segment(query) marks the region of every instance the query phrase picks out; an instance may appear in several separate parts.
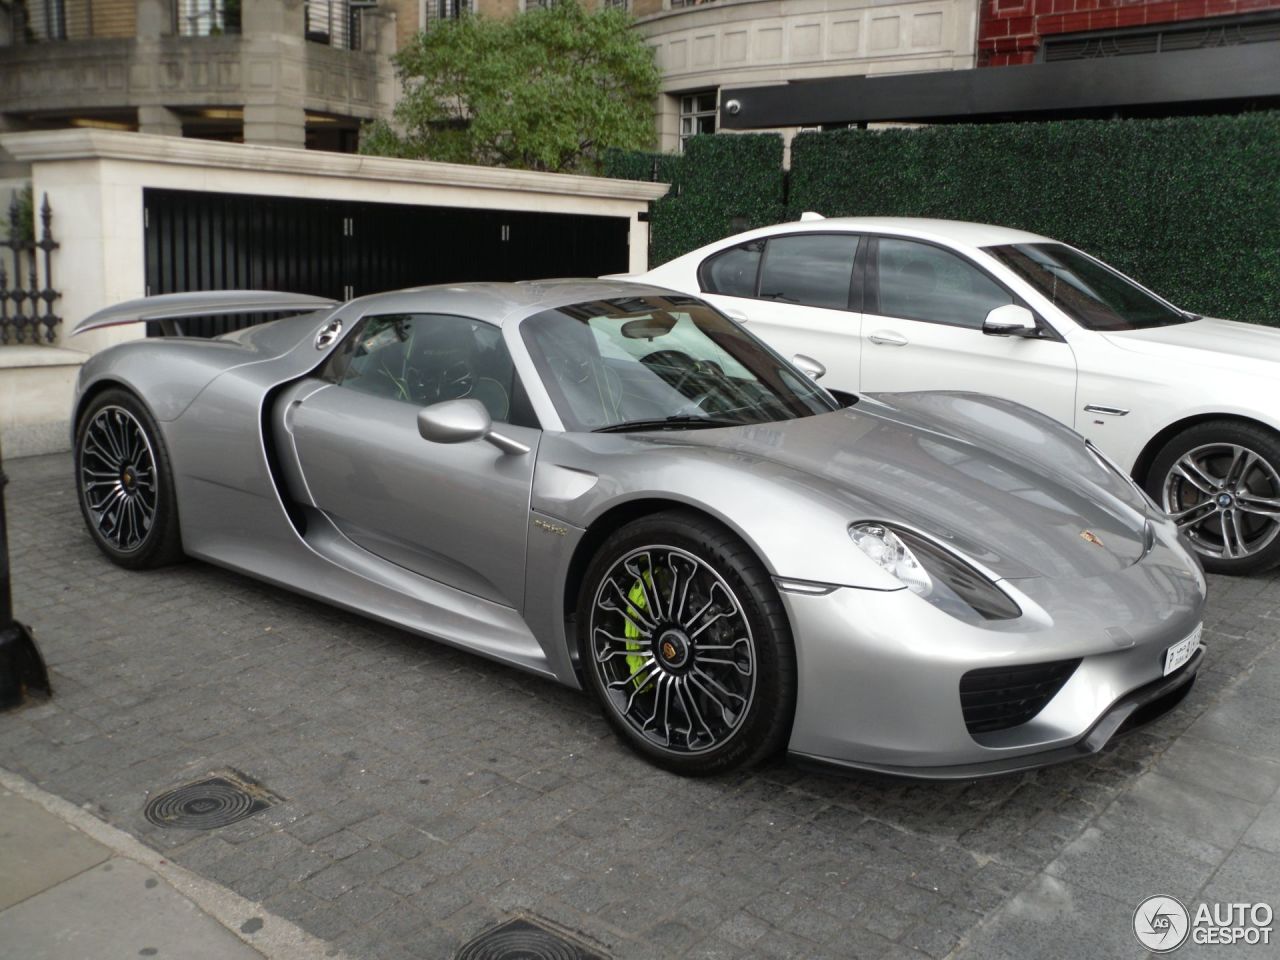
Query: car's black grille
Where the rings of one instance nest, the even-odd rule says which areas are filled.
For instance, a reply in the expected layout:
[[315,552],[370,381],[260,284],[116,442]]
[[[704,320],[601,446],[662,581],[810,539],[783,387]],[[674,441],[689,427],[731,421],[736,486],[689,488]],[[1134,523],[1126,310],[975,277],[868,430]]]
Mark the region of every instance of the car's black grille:
[[1025,723],[1037,715],[1064,685],[1082,661],[1078,658],[1039,664],[977,669],[964,674],[960,682],[960,699],[967,729],[972,734],[1007,729]]

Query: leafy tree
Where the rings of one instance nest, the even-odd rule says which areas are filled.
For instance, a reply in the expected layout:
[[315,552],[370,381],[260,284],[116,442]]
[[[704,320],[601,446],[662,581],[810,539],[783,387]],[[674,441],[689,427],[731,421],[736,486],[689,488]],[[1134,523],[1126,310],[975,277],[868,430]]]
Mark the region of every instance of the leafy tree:
[[615,7],[588,13],[574,0],[567,0],[505,20],[470,15],[437,24],[419,35],[393,58],[405,92],[394,112],[395,125],[379,121],[364,127],[360,148],[362,153],[559,172],[598,173],[603,152],[609,148],[644,149],[654,140],[654,105],[659,89],[659,75],[650,49],[632,28],[627,14]]

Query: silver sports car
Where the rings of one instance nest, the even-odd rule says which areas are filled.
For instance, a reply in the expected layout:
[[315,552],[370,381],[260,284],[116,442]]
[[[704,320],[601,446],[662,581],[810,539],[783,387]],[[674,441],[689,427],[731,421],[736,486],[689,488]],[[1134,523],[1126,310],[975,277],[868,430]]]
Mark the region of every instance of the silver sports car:
[[195,556],[591,692],[620,736],[653,762],[683,774],[709,774],[760,760],[784,747],[799,758],[910,776],[962,778],[1019,770],[1098,751],[1118,729],[1165,711],[1189,689],[1198,668],[1205,579],[1172,525],[1119,469],[1075,433],[1015,403],[964,392],[855,396],[821,390],[813,361],[789,362],[699,299],[654,287],[602,280],[428,287],[337,303],[254,291],[159,296],[108,309],[81,323],[79,329],[149,319],[174,332],[184,314],[312,310],[209,340],[175,337],[142,339],[101,351],[82,367],[73,416],[76,482],[89,532],[112,561],[135,569]]

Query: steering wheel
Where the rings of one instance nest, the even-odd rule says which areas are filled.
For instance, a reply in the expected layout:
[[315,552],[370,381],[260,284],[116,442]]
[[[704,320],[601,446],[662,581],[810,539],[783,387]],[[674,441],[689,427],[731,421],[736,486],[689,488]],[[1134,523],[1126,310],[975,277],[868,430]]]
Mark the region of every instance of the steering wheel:
[[641,362],[650,367],[667,367],[679,371],[673,381],[658,370],[654,371],[675,390],[681,393],[683,387],[691,377],[704,371],[701,363],[678,350],[666,349],[653,352],[641,358]]
[[466,359],[458,359],[448,363],[438,370],[435,376],[421,375],[416,384],[419,395],[416,399],[424,405],[468,397],[474,389],[476,377],[474,369]]

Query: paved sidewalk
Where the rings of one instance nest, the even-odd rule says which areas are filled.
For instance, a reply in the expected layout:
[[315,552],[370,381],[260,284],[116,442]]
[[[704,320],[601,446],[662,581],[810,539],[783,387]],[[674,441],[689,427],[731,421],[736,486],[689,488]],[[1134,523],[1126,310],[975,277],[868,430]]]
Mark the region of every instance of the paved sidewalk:
[[[619,744],[586,696],[199,562],[138,574],[110,565],[88,539],[75,500],[68,455],[6,462],[16,610],[34,629],[52,671],[53,700],[0,716],[0,765],[137,839],[141,850],[238,899],[218,920],[233,933],[251,916],[267,925],[249,943],[266,955],[262,939],[279,917],[358,960],[447,960],[479,933],[520,914],[545,919],[616,960],[780,958],[905,960],[1144,957],[1131,928],[1140,899],[1163,892],[1189,901],[1264,900],[1280,910],[1280,577],[1212,578],[1204,668],[1191,694],[1174,712],[1086,760],[969,785],[827,778],[778,760],[757,771],[694,782],[653,769]],[[160,828],[143,816],[148,797],[222,769],[236,770],[283,798],[277,805],[218,830]],[[1222,960],[1268,955],[1225,945],[1200,954]]]
[[[0,769],[0,955],[27,960],[101,960],[113,957],[166,957],[184,960],[305,960],[326,956],[325,946],[275,917],[268,923],[252,904],[169,863],[121,832]],[[209,913],[243,915],[238,936]],[[261,934],[263,951],[249,944]]]

